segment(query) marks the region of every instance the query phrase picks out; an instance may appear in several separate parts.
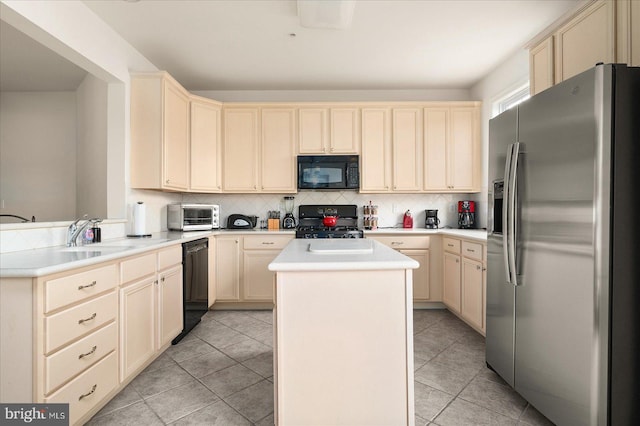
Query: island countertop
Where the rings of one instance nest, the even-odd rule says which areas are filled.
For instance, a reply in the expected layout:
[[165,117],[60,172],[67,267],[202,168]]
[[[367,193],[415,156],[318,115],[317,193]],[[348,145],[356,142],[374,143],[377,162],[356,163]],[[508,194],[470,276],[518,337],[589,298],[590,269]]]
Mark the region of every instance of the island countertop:
[[301,239],[293,239],[269,265],[269,271],[310,271],[369,270],[414,269],[419,267],[418,262],[372,239],[321,239],[317,240]]

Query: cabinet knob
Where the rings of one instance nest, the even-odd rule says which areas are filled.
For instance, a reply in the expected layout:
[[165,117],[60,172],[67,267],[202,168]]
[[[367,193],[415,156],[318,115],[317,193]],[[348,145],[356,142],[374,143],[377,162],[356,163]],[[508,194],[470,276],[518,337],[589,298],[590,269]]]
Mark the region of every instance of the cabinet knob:
[[161,280],[164,284],[165,280],[165,276],[164,275],[161,279]]
[[168,178],[165,182],[167,183],[165,184],[169,184],[170,182],[170,181]]
[[480,266],[476,266],[477,270],[481,270],[482,268]]

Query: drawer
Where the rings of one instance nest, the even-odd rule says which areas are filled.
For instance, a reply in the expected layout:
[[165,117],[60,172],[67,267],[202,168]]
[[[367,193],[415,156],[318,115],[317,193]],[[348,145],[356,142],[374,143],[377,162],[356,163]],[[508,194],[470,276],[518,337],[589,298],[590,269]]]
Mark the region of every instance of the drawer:
[[283,249],[293,238],[290,236],[277,236],[245,236],[243,246],[244,249]]
[[48,357],[45,357],[45,393],[49,393],[72,377],[85,370],[97,361],[116,349],[117,345],[117,324],[114,322],[103,328],[102,328]]
[[122,279],[122,283],[124,284],[148,275],[155,274],[157,265],[156,252],[151,252],[151,253],[136,257],[126,259],[121,263]]
[[69,424],[76,424],[80,418],[86,414],[118,385],[118,369],[116,352],[113,352],[63,387],[59,390],[48,397],[44,398],[44,403],[69,403],[69,409],[70,415]]
[[462,241],[462,255],[469,258],[483,262],[483,246],[479,243],[475,243],[467,241]]
[[461,240],[445,237],[443,237],[443,249],[448,252],[459,254],[461,253]]
[[113,264],[106,266],[97,268],[83,272],[51,280],[47,280],[44,285],[45,299],[45,313],[52,311],[56,309],[84,299],[116,287],[118,283],[117,276],[117,266]]
[[182,263],[182,245],[178,244],[158,251],[158,270],[165,269]]
[[116,292],[110,293],[61,312],[44,318],[45,353],[47,354],[58,348],[68,342],[92,331],[104,324],[115,319],[118,311],[118,301]]
[[376,236],[371,238],[392,248],[397,249],[429,249],[430,245],[430,236]]

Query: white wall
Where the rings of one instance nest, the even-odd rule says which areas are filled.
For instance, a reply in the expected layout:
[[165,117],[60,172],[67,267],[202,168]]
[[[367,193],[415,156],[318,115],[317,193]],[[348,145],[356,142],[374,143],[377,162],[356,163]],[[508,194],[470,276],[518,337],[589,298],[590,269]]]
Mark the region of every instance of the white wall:
[[15,214],[29,218],[34,214],[37,221],[55,221],[73,217],[76,211],[76,103],[75,92],[1,92],[0,97],[0,199],[0,212],[4,214]]
[[529,81],[529,60],[528,51],[524,49],[520,49],[502,63],[480,81],[472,87],[471,94],[474,99],[478,99],[482,101],[482,127],[481,131],[482,137],[482,192],[476,196],[480,206],[479,220],[481,227],[486,227],[486,220],[488,185],[488,172],[487,168],[488,160],[489,138],[489,121],[492,116],[492,111],[493,103],[510,92],[525,84]]
[[76,91],[77,105],[77,161],[76,165],[77,175],[76,218],[86,213],[91,217],[107,218],[107,83],[87,73],[87,75]]

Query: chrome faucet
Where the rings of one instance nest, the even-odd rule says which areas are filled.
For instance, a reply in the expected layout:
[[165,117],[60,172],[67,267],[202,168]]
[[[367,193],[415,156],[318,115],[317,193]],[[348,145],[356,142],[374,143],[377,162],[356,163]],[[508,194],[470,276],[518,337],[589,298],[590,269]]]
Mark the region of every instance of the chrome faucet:
[[[88,215],[84,214],[82,218],[77,219],[68,227],[67,240],[67,247],[73,247],[77,246],[77,239],[80,234],[84,231],[93,223],[99,220],[98,218],[90,219],[86,219]],[[77,225],[82,219],[86,220],[81,225]]]

